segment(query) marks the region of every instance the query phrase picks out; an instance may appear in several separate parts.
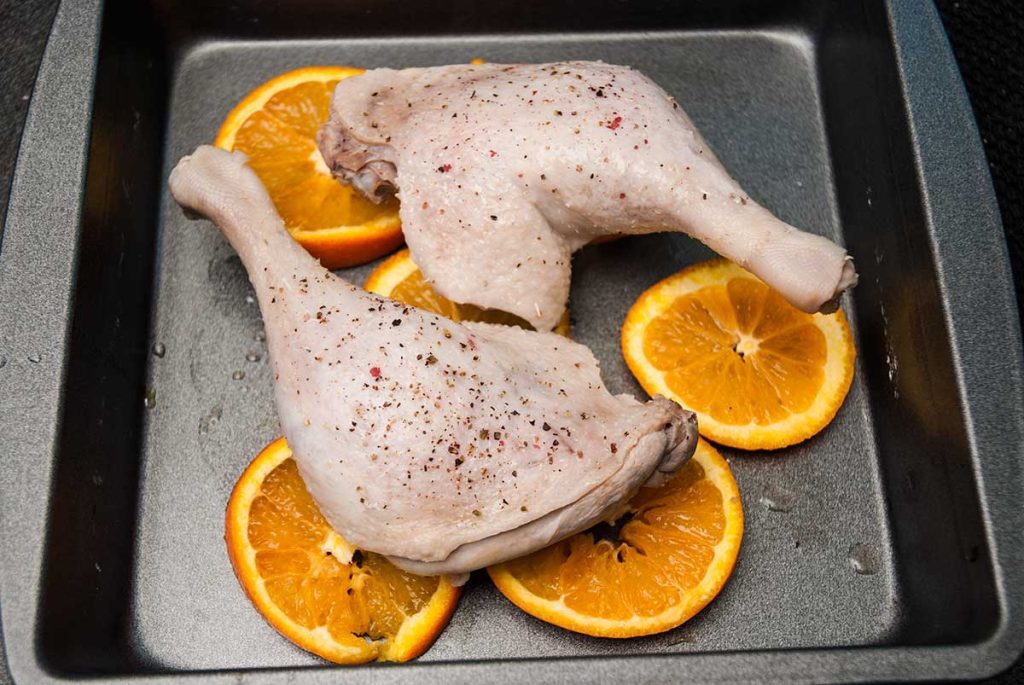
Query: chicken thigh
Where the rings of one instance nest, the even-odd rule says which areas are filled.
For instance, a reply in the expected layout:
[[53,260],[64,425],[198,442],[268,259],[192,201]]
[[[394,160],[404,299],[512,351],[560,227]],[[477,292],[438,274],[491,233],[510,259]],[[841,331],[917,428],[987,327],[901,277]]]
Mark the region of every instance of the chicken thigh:
[[375,200],[399,192],[404,233],[415,262],[440,293],[453,300],[513,312],[542,330],[551,330],[561,317],[568,297],[571,253],[601,235],[683,231],[754,273],[798,307],[809,312],[834,309],[839,295],[857,282],[852,262],[840,246],[786,224],[751,199],[725,170],[676,101],[645,76],[630,68],[593,62],[461,65],[405,70],[378,69],[341,81],[333,96],[329,119],[320,130],[318,144],[331,172]]
[[244,155],[203,146],[181,160],[169,178],[172,195],[182,207],[213,220],[238,252],[253,284],[265,322],[280,422],[305,483],[330,524],[356,547],[384,554],[400,567],[419,574],[462,573],[531,552],[600,521],[645,483],[656,484],[683,465],[696,447],[696,417],[663,397],[642,403],[629,396],[611,396],[602,383],[596,361],[587,348],[556,335],[487,324],[461,324],[366,292],[327,271],[292,240]]

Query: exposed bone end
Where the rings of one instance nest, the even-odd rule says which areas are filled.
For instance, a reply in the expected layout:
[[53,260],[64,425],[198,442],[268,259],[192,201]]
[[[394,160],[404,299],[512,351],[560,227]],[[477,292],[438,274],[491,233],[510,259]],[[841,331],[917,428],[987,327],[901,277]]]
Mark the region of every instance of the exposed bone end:
[[666,398],[657,395],[652,401],[672,404],[674,411],[672,420],[666,430],[667,443],[666,456],[645,483],[645,487],[657,487],[668,481],[691,457],[695,452],[699,435],[698,430],[698,420],[696,414],[681,408]]
[[318,131],[317,138],[318,147],[333,176],[343,183],[352,186],[370,201],[379,204],[393,196],[397,190],[397,170],[395,164],[386,158],[391,150],[385,146],[365,143],[359,140],[344,126],[334,125],[332,120]]
[[839,307],[841,295],[847,290],[856,286],[859,280],[852,257],[846,256],[842,268],[839,280],[832,297],[821,305],[817,311],[823,314],[830,314],[835,312]]
[[397,188],[395,181],[396,169],[394,164],[381,160],[372,160],[356,171],[340,167],[332,171],[335,175],[351,185],[370,201],[379,204],[395,195]]

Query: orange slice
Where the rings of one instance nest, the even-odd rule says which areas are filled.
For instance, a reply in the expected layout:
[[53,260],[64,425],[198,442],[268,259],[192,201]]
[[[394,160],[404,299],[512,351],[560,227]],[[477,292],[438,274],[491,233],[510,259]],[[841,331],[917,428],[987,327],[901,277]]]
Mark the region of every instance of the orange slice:
[[[517,326],[533,331],[530,324],[518,316],[497,310],[481,308],[471,304],[456,304],[437,293],[425,279],[411,258],[409,250],[405,249],[393,255],[379,265],[368,277],[364,285],[365,290],[438,314],[455,321],[474,321]],[[553,332],[569,337],[570,329],[570,315],[566,312]]]
[[738,554],[743,532],[743,511],[737,486],[727,463],[710,444],[700,439],[694,457],[668,482],[657,488],[642,488],[615,519],[524,557],[488,568],[488,573],[499,590],[516,605],[533,616],[563,628],[593,636],[627,638],[663,632],[681,625],[714,599],[730,577]]
[[226,117],[217,135],[215,145],[227,150],[240,150],[248,155],[250,165],[264,184],[291,235],[327,268],[335,269],[366,263],[396,249],[403,242],[396,198],[377,205],[365,199],[356,191],[333,178],[315,143],[316,132],[327,118],[330,99],[339,80],[364,72],[350,67],[312,66],[285,73],[263,84],[248,94]]
[[421,577],[402,572],[378,554],[356,550],[330,528],[305,488],[285,440],[281,438],[267,446],[243,473],[232,493],[226,512],[225,535],[229,556],[239,582],[259,612],[279,632],[300,647],[338,664],[353,664],[371,661],[407,661],[423,653],[442,632],[457,604],[461,589],[453,587],[446,577]]
[[661,394],[697,413],[700,434],[716,442],[743,449],[777,449],[798,443],[816,434],[833,419],[851,387],[856,349],[843,311],[828,315],[802,313],[751,274],[727,260],[714,260],[693,265],[648,289],[630,309],[622,330],[622,350],[628,366],[649,395]]

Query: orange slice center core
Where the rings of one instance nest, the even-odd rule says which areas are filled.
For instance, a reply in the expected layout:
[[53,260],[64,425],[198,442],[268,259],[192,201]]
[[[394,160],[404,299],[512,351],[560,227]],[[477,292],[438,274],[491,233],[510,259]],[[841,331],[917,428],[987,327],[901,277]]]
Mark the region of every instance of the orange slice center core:
[[721,285],[708,286],[679,297],[651,322],[643,336],[644,353],[654,367],[663,372],[665,382],[686,405],[708,414],[721,423],[730,425],[769,424],[809,409],[825,381],[824,367],[827,357],[826,339],[809,314],[797,310],[764,284],[751,278],[736,277]]

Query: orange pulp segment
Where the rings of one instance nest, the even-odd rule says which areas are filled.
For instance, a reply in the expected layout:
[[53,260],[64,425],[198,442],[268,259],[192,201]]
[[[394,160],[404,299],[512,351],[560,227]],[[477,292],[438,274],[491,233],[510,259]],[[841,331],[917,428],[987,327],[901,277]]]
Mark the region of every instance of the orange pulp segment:
[[315,143],[317,130],[327,118],[331,96],[340,80],[364,72],[350,67],[314,66],[294,70],[270,80],[249,93],[226,117],[218,133],[215,144],[223,149],[243,151],[248,156],[250,165],[262,181],[291,235],[327,268],[335,269],[366,263],[396,249],[403,242],[396,198],[392,198],[378,205],[362,197],[356,190],[337,181],[326,165]]
[[[408,249],[403,249],[382,262],[369,276],[363,286],[366,290],[445,317],[455,321],[474,321],[522,327],[528,330],[533,330],[532,326],[520,317],[499,310],[483,309],[471,304],[457,304],[443,297],[428,283],[412,260]],[[570,330],[570,320],[566,311],[554,332],[568,337]]]
[[743,514],[738,488],[727,463],[710,444],[700,439],[694,456],[666,483],[656,488],[642,488],[615,519],[524,557],[490,567],[488,572],[501,593],[532,616],[564,628],[592,636],[625,638],[658,633],[677,627],[701,610],[721,591],[732,572],[742,540]]
[[829,315],[808,314],[796,309],[758,279],[729,261],[717,259],[692,266],[649,288],[630,309],[622,330],[622,350],[628,366],[648,393],[665,395],[698,414],[699,433],[713,441],[744,449],[775,449],[798,443],[816,434],[834,418],[851,385],[856,354],[848,324],[841,310]]

